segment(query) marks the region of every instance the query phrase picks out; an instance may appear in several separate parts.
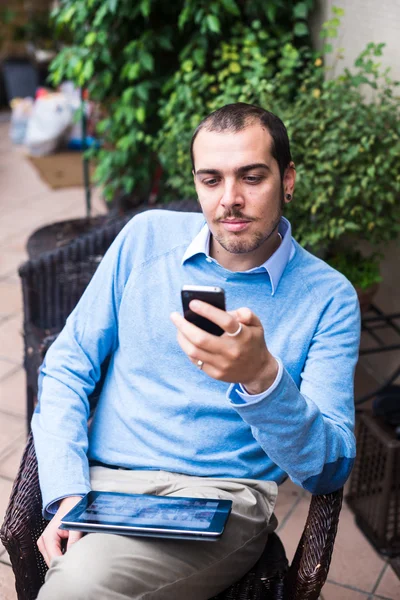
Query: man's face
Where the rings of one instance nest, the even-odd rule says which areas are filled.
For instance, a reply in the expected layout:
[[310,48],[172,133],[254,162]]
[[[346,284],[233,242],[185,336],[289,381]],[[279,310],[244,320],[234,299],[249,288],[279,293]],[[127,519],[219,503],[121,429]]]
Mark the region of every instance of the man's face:
[[[267,255],[272,240],[268,243],[280,220],[284,203],[284,192],[292,193],[294,184],[294,170],[288,168],[282,183],[277,161],[271,156],[272,137],[258,122],[237,133],[200,130],[194,144],[195,171],[194,176],[195,186],[204,215],[210,229],[218,253],[229,260],[228,254],[252,254],[258,264],[262,264],[263,253]],[[285,185],[287,176],[290,180],[289,185]]]

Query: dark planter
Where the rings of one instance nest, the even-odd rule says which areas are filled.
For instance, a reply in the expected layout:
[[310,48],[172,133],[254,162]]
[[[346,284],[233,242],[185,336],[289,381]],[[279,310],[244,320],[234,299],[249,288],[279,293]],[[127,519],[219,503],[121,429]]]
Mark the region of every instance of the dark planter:
[[76,238],[81,236],[95,229],[112,222],[116,217],[108,214],[90,218],[85,218],[61,221],[42,227],[33,232],[28,239],[26,247],[28,253],[29,259],[35,259],[43,253],[66,245]]

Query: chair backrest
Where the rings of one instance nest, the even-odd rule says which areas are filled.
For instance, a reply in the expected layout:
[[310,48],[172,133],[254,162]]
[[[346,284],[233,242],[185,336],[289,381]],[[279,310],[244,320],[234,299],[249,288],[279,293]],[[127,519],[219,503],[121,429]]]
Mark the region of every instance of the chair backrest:
[[36,259],[28,261],[20,267],[19,274],[22,280],[25,322],[47,333],[58,332],[62,329],[68,316],[79,300],[106,251],[131,216],[116,220],[104,227],[100,228],[72,241],[70,244],[45,253]]

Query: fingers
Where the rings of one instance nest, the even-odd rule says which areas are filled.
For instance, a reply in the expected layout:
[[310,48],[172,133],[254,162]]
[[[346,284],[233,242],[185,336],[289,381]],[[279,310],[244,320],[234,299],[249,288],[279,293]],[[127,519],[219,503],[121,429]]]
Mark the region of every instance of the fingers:
[[179,332],[199,348],[206,351],[211,351],[218,347],[219,347],[220,341],[218,337],[206,332],[188,321],[178,313],[176,311],[170,315],[171,320],[177,328]]
[[190,309],[202,316],[212,321],[218,325],[228,333],[235,333],[237,330],[240,323],[247,326],[260,327],[261,323],[258,317],[247,307],[242,307],[233,311],[224,311],[204,302],[196,300],[193,300],[190,304]]
[[39,550],[43,557],[48,567],[50,566],[50,562],[48,553],[47,553],[43,536],[42,534],[37,541],[37,545]]
[[47,565],[49,567],[52,560],[57,556],[62,556],[62,540],[68,536],[68,532],[66,531],[54,529],[51,523],[45,530],[42,535],[39,539],[37,543],[39,549],[42,554]]
[[83,533],[78,531],[69,531],[67,546],[67,550],[69,550],[71,546],[77,542],[83,537]]
[[83,534],[82,532],[68,531],[59,529],[51,522],[40,537],[37,542],[38,547],[48,567],[49,567],[53,559],[58,556],[62,556],[63,554],[62,546],[64,541],[67,540],[66,550],[68,550],[71,546],[82,538]]
[[191,342],[185,335],[178,331],[177,340],[181,348],[186,354],[194,365],[200,360],[204,363],[208,363],[213,361],[215,355],[201,349]]
[[245,325],[250,326],[261,326],[261,323],[257,316],[248,308],[243,307],[230,312],[235,317],[237,321]]
[[238,328],[238,321],[232,312],[228,312],[215,307],[210,304],[197,300],[191,301],[189,306],[192,311],[208,319],[221,327],[225,332],[234,333]]
[[[235,315],[235,311],[231,312],[227,312],[201,301],[195,300],[190,303],[190,309],[197,314],[206,318],[219,326],[226,332],[233,333],[238,330],[239,322]],[[185,319],[179,313],[175,312],[171,314],[171,319],[175,325],[188,339],[192,340],[194,344],[210,351],[216,347],[217,336],[213,336],[205,332]]]

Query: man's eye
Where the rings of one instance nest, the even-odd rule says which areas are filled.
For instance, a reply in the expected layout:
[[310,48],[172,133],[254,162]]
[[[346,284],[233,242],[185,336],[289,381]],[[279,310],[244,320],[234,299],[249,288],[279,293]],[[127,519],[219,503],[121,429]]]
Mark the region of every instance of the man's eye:
[[218,184],[218,180],[215,178],[211,179],[203,180],[203,183],[208,186],[214,186]]
[[262,177],[258,176],[247,176],[244,178],[246,182],[252,184],[256,184],[262,181]]

